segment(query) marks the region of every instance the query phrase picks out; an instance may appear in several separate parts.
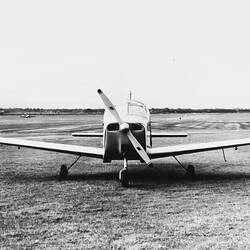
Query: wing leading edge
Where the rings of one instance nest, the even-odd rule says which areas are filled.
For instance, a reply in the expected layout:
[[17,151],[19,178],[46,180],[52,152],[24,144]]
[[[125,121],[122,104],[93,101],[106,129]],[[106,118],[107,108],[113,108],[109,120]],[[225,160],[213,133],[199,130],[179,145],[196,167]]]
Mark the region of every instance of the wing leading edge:
[[201,143],[178,145],[162,147],[150,148],[147,149],[149,156],[152,159],[165,157],[174,156],[185,154],[189,154],[194,153],[207,151],[234,147],[245,146],[250,145],[250,138],[246,138],[244,139],[240,139],[228,140],[213,142]]
[[37,149],[56,152],[78,155],[102,159],[103,157],[104,152],[103,148],[89,147],[75,145],[63,144],[46,142],[34,141],[10,138],[4,138],[0,137],[0,144],[15,146],[22,147]]
[[[164,147],[148,148],[147,152],[150,158],[153,159],[172,156],[176,156],[178,155],[195,153],[214,150],[228,148],[250,145],[250,138],[246,138],[244,139],[229,140],[221,141],[204,143],[200,143],[169,146]],[[89,147],[74,145],[64,144],[45,142],[24,140],[20,139],[8,138],[0,138],[0,144],[7,145],[22,147],[37,149],[56,152],[63,153],[78,155],[103,159],[104,150],[103,148]]]
[[186,137],[189,135],[186,133],[156,133],[152,132],[151,136],[154,137],[162,138],[163,137]]

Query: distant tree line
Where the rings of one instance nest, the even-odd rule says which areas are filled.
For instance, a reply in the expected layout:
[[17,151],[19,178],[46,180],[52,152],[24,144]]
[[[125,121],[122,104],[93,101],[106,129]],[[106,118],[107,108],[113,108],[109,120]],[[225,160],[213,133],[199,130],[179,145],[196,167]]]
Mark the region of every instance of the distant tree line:
[[174,113],[235,113],[250,112],[250,109],[233,109],[215,108],[199,109],[181,108],[174,109],[172,108],[153,108],[149,111],[153,114],[157,114]]
[[21,115],[25,113],[32,115],[73,115],[92,114],[102,114],[104,113],[104,109],[89,109],[91,108],[85,109],[71,109],[63,108],[53,109],[33,108],[0,108],[0,115]]
[[[104,113],[104,109],[93,109],[89,108],[85,109],[75,109],[61,108],[53,109],[33,108],[0,108],[0,115],[21,115],[25,113],[32,115],[74,115],[95,114],[102,114]],[[250,112],[250,109],[225,109],[221,108],[201,109],[177,108],[176,109],[172,108],[153,108],[149,110],[151,114],[161,114],[182,113],[237,113]]]

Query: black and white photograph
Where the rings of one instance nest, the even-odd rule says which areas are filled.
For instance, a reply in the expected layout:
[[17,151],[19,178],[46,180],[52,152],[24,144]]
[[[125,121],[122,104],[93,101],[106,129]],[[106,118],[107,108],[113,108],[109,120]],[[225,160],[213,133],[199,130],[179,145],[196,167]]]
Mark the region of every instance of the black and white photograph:
[[180,249],[250,249],[250,2],[245,0],[186,0],[126,0],[42,0],[0,0],[0,250],[19,249],[100,249],[122,250]]

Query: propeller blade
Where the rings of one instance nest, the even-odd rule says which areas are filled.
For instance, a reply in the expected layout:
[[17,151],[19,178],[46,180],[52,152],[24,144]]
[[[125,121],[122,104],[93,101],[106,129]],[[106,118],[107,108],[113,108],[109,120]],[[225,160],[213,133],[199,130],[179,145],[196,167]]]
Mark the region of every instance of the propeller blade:
[[147,165],[150,166],[152,164],[150,159],[148,155],[144,149],[134,136],[130,130],[129,130],[127,134],[128,137],[133,146],[137,152]]
[[120,116],[115,108],[115,107],[109,99],[102,91],[101,89],[98,89],[98,93],[100,96],[105,105],[108,109],[118,122],[120,124],[124,123],[123,122]]

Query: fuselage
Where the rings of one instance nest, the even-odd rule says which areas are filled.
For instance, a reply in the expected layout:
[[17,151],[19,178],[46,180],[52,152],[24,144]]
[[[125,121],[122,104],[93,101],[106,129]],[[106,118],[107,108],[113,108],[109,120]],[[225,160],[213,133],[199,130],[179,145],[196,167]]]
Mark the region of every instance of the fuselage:
[[[128,138],[122,131],[119,124],[108,110],[105,110],[104,115],[103,145],[104,147],[104,155],[103,162],[110,162],[113,160],[120,160],[125,158],[129,160],[140,160],[140,156],[138,154],[135,150]],[[128,100],[120,105],[115,106],[119,114],[126,125],[128,124],[131,131],[135,137],[145,150],[151,146],[150,133],[150,114],[148,109],[143,103],[133,100]]]

